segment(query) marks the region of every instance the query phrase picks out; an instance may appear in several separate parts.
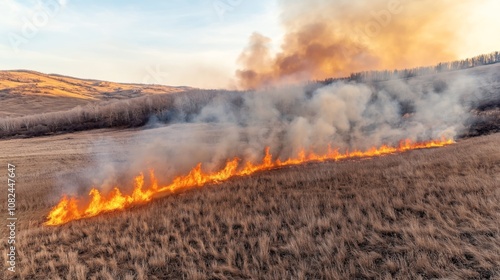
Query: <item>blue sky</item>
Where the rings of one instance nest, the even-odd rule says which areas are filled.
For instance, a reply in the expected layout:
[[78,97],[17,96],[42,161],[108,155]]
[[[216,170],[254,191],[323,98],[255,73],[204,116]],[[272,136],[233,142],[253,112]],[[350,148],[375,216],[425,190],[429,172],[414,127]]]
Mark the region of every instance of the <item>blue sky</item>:
[[206,87],[228,87],[231,83],[231,78],[236,68],[236,61],[253,31],[260,31],[271,37],[281,37],[277,4],[272,1],[258,0],[173,0],[166,1],[95,0],[0,0],[0,69],[28,69],[51,73],[57,73],[85,78],[93,78],[123,82],[143,82]]

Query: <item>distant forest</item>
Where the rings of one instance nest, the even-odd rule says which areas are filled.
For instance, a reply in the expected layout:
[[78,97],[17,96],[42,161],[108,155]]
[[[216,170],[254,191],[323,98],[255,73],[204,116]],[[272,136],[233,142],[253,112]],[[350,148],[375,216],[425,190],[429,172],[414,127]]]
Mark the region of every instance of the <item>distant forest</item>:
[[339,78],[331,78],[320,81],[317,81],[321,84],[330,84],[337,81],[373,82],[385,81],[395,79],[406,79],[414,77],[451,71],[466,69],[484,65],[494,64],[500,62],[500,53],[499,51],[481,55],[475,57],[457,61],[440,63],[434,66],[422,67],[408,69],[396,70],[368,71],[360,72],[351,74],[349,77]]

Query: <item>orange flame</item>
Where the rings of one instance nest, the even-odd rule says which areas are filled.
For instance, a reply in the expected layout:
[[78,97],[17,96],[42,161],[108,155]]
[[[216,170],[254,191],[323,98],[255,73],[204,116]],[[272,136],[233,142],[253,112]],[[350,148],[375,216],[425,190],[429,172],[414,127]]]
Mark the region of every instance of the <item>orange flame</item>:
[[453,144],[454,140],[447,140],[443,139],[419,143],[415,143],[409,140],[401,141],[398,147],[384,145],[378,148],[372,148],[366,151],[355,150],[350,152],[340,153],[338,149],[329,148],[325,155],[317,155],[311,152],[307,153],[303,150],[294,158],[283,161],[273,159],[268,147],[265,151],[265,156],[260,164],[247,163],[240,168],[240,159],[236,158],[227,162],[224,168],[219,171],[211,173],[203,173],[201,162],[186,175],[177,177],[169,185],[159,186],[153,170],[150,171],[150,186],[144,191],[145,182],[143,173],[134,178],[134,189],[130,195],[123,194],[117,186],[107,195],[103,195],[100,191],[94,188],[89,193],[90,199],[86,206],[79,207],[81,201],[73,197],[68,199],[65,195],[61,200],[51,211],[48,215],[45,224],[51,226],[61,225],[74,220],[94,217],[102,213],[125,209],[131,206],[151,201],[155,195],[163,193],[172,193],[182,189],[202,186],[208,184],[222,182],[236,176],[247,176],[259,171],[268,170],[285,166],[297,165],[309,162],[321,162],[333,160],[337,161],[352,158],[361,158],[378,156],[418,149],[441,147]]

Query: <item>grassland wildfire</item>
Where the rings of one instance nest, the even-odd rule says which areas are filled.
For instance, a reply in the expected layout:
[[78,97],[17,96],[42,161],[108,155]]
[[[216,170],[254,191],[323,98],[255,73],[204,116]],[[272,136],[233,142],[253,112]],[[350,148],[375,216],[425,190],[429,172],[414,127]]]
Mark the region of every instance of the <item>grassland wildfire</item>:
[[[451,144],[464,127],[471,98],[470,93],[477,81],[473,78],[463,77],[447,85],[446,89],[411,85],[403,80],[396,81],[386,88],[380,90],[365,84],[339,82],[314,89],[290,86],[233,95],[229,94],[219,96],[197,110],[185,111],[179,108],[197,107],[196,99],[183,97],[176,100],[177,105],[168,117],[170,121],[167,135],[138,137],[136,148],[121,151],[131,156],[120,166],[105,159],[96,159],[99,164],[96,170],[89,172],[86,186],[68,186],[62,181],[63,197],[48,215],[46,225],[60,225],[73,220],[92,217],[106,212],[123,209],[150,201],[154,198],[189,188],[218,183],[234,177],[250,175],[260,171],[310,162],[370,157],[384,155],[416,149],[439,147]],[[157,119],[151,126],[163,126]]]
[[[227,74],[228,90],[96,81],[25,70],[0,72],[0,152],[0,159],[16,168],[16,174],[0,171],[0,181],[7,182],[15,175],[15,189],[0,198],[0,203],[10,208],[3,214],[17,223],[15,229],[3,226],[0,233],[15,237],[15,245],[4,241],[0,247],[5,263],[15,260],[15,272],[0,269],[0,279],[148,279],[500,279],[500,51],[464,58],[467,49],[486,49],[479,40],[499,42],[486,14],[500,5],[497,0],[372,0],[277,0],[283,38],[269,37],[256,31]],[[186,40],[217,47],[215,33],[230,34],[244,25],[219,24],[222,29],[182,34],[201,37],[176,39],[168,29],[171,23],[180,32],[206,23],[201,17],[204,11],[181,8],[181,1],[172,1],[174,18],[147,13],[147,25],[152,27],[156,18],[168,19],[161,32],[138,27],[142,20],[135,14],[148,5],[121,5],[128,13],[118,14],[119,20],[109,20],[115,9],[108,5],[100,15],[84,8],[97,19],[105,17],[107,23],[128,29],[115,35],[101,25],[87,22],[81,26],[93,26],[92,33],[106,44],[82,43],[115,51],[109,43],[123,36],[149,45],[142,52],[137,44],[120,44],[127,56],[122,60],[135,68],[141,54],[158,55],[151,60],[185,73],[189,59],[178,63],[155,49],[162,46],[144,36],[159,36],[182,49],[183,58],[198,49]],[[244,9],[244,4],[268,7],[272,4],[235,1],[206,1],[215,6],[228,2],[231,9],[225,12],[227,22],[245,15],[251,23],[262,20]],[[191,58],[199,63],[210,63],[219,52],[224,59],[238,38],[228,36],[221,39],[219,50],[205,49]],[[92,56],[89,75],[106,69],[131,70]],[[57,19],[45,34],[59,36],[64,18],[80,19],[67,14]],[[221,63],[189,73],[193,81],[211,78],[198,75],[225,65]],[[106,59],[118,59],[118,49],[110,56],[105,52]],[[76,58],[70,58],[71,67],[79,67]],[[34,45],[45,46],[42,35]],[[50,54],[48,63],[59,66]],[[160,11],[171,5],[162,2]],[[184,25],[193,15],[197,19]],[[211,60],[199,60],[207,54]],[[82,9],[67,9],[72,13]]]
[[266,154],[261,164],[254,164],[248,162],[238,170],[240,159],[236,158],[227,162],[222,170],[211,173],[203,173],[200,163],[185,176],[176,177],[171,184],[164,186],[159,186],[153,170],[149,172],[149,184],[145,186],[145,177],[143,173],[134,178],[134,187],[131,195],[124,195],[117,186],[105,198],[98,189],[92,189],[89,194],[91,198],[89,203],[82,208],[79,204],[77,199],[64,197],[48,216],[48,220],[44,225],[57,226],[75,220],[93,217],[103,213],[118,210],[122,210],[133,205],[149,202],[156,196],[166,193],[172,193],[184,189],[222,182],[237,176],[248,176],[260,171],[270,170],[282,167],[304,164],[310,162],[336,161],[348,159],[380,156],[417,149],[421,149],[442,147],[453,144],[454,140],[438,140],[419,143],[413,143],[409,140],[402,141],[398,147],[383,146],[379,148],[373,148],[366,151],[355,151],[343,153],[339,153],[338,149],[334,150],[330,149],[326,155],[317,155],[313,153],[306,154],[305,151],[301,151],[297,158],[292,158],[285,161],[273,160],[268,148],[266,148]]

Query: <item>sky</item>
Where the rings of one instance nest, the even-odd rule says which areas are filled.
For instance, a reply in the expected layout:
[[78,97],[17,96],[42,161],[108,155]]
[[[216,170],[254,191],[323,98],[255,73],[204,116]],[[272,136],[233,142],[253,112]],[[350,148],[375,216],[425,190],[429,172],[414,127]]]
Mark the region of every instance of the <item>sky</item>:
[[[278,0],[172,0],[165,1],[99,0],[0,0],[0,70],[26,69],[72,76],[121,82],[163,84],[178,86],[183,85],[207,88],[229,88],[233,86],[238,57],[247,44],[251,34],[257,31],[272,39],[277,49],[284,33],[280,23],[280,12]],[[498,39],[492,40],[494,29],[499,29],[500,21],[491,11],[499,7],[498,0],[486,0],[490,2],[471,12],[476,17],[469,24],[478,27],[463,44],[460,56],[465,58],[486,52],[498,50]]]
[[254,30],[265,30],[270,36],[279,37],[280,32],[276,4],[265,0],[173,0],[166,1],[98,0],[45,0],[41,1],[29,0],[0,0],[0,70],[24,69],[61,74],[83,78],[91,78],[121,82],[128,82],[181,85],[209,88],[229,87],[235,70],[236,60]]

